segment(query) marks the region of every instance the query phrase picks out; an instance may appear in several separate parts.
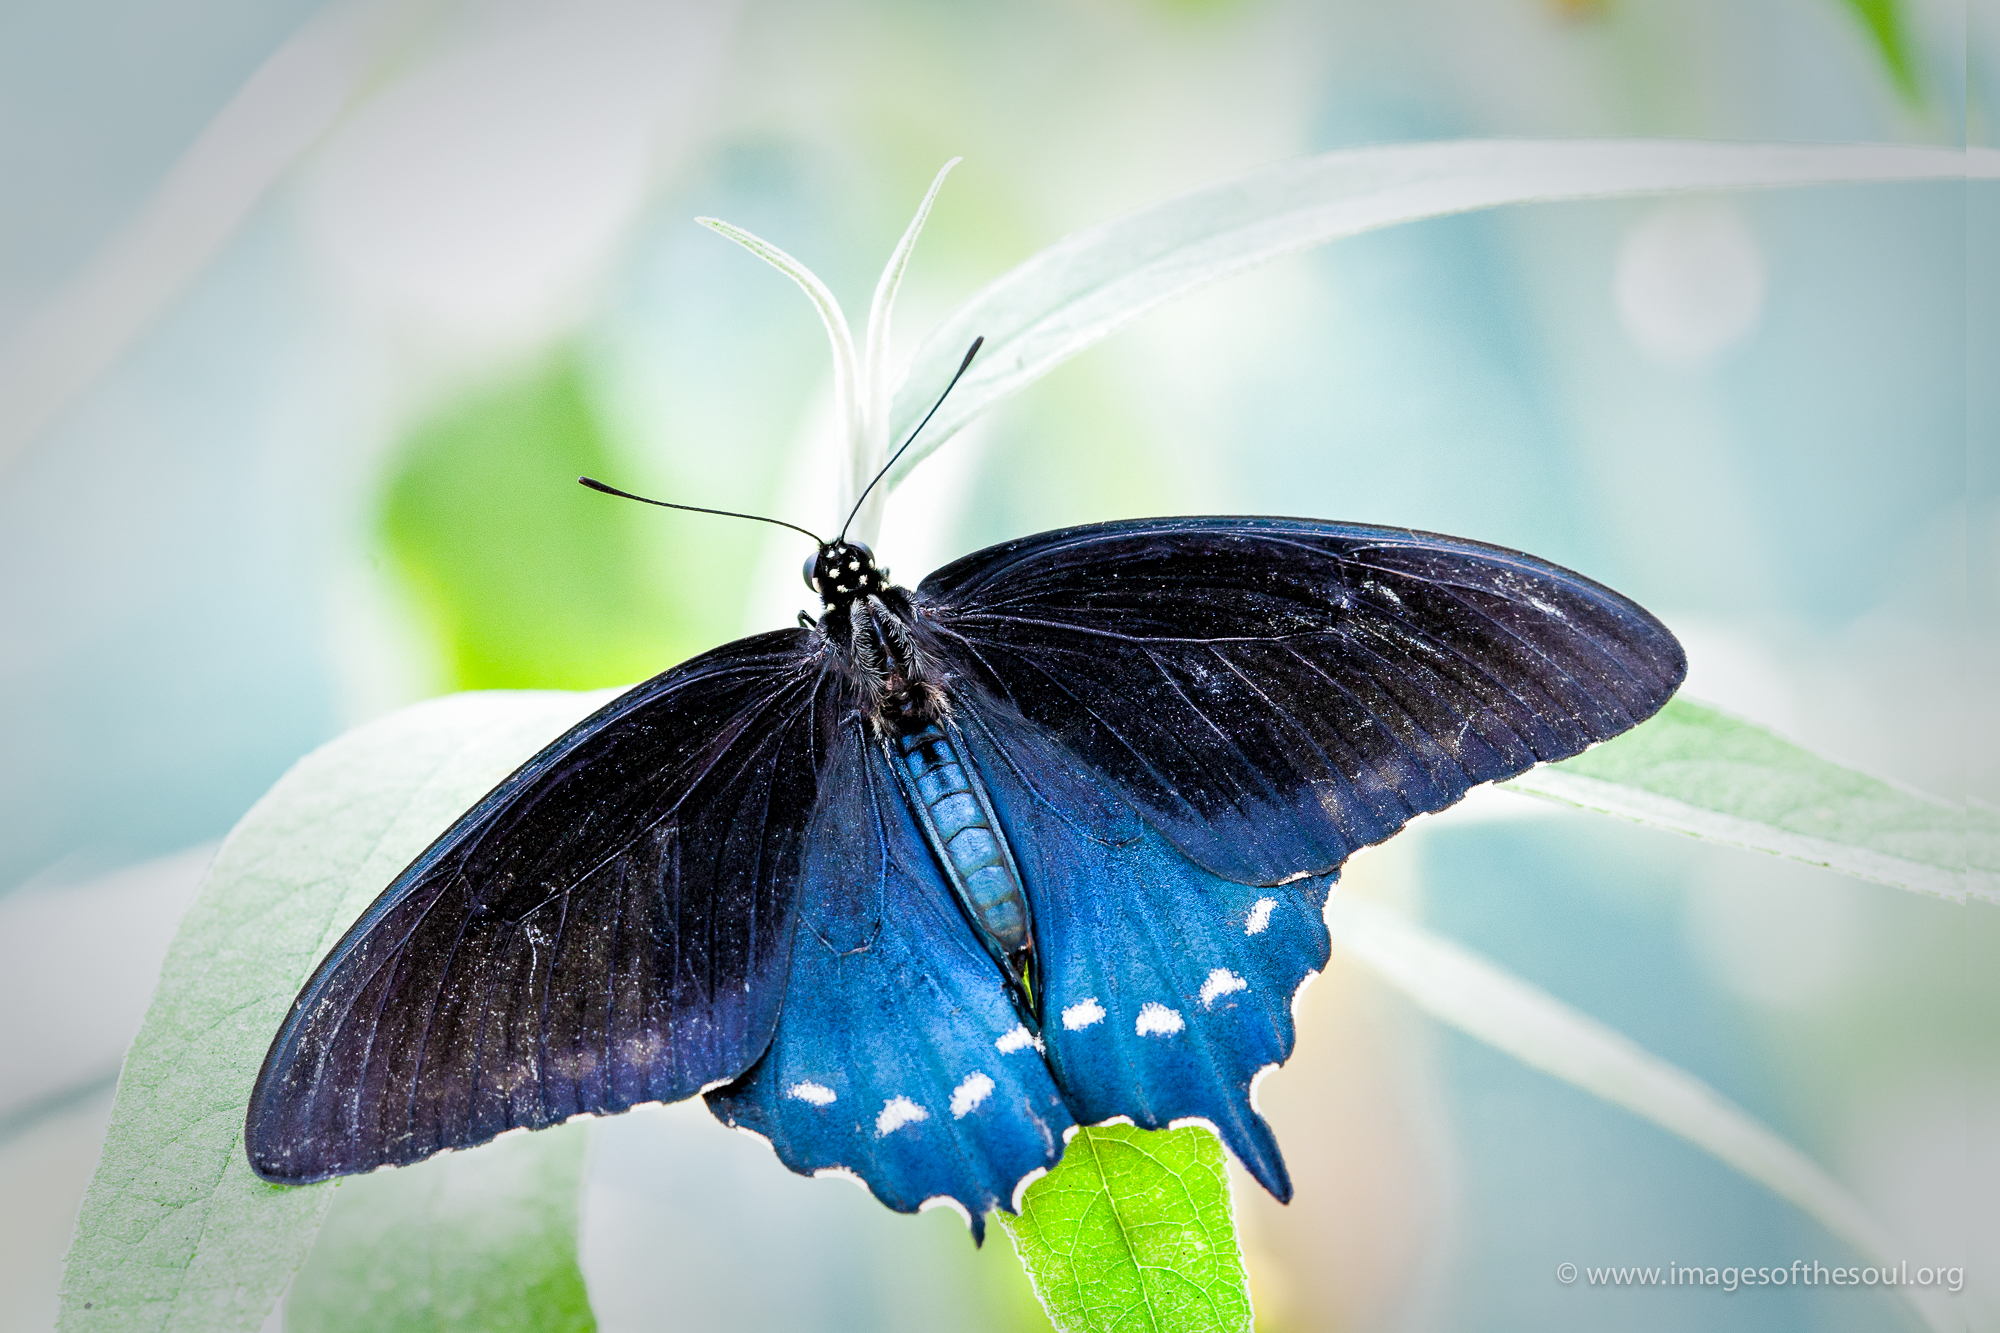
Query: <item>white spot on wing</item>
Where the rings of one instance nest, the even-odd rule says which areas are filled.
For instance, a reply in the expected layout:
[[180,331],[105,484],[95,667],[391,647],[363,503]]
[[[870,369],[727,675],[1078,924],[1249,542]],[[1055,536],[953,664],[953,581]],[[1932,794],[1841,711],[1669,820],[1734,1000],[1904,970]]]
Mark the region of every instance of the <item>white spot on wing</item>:
[[973,1223],[972,1215],[968,1208],[957,1198],[947,1195],[935,1195],[925,1199],[918,1205],[918,1212],[922,1213],[936,1209],[948,1209],[957,1212],[970,1230]]
[[975,1071],[963,1080],[953,1092],[950,1101],[950,1108],[954,1118],[962,1118],[974,1110],[993,1092],[995,1085],[992,1079],[982,1071]]
[[1106,1011],[1093,996],[1063,1008],[1062,1019],[1065,1030],[1076,1031],[1081,1030],[1101,1021],[1106,1017]]
[[1306,973],[1293,993],[1290,1003],[1291,1010],[1295,1023],[1299,1016],[1301,999],[1307,987],[1321,975],[1315,970]]
[[876,1121],[878,1136],[885,1136],[908,1124],[928,1119],[928,1112],[921,1106],[901,1095],[887,1099]]
[[768,1149],[773,1148],[770,1139],[756,1130],[737,1124],[733,1124],[729,1126],[734,1131],[752,1138]]
[[1199,997],[1204,1008],[1211,1008],[1214,1002],[1222,996],[1247,989],[1247,981],[1225,968],[1216,968],[1210,972],[1199,991]]
[[1012,1210],[1018,1215],[1022,1210],[1025,1193],[1030,1185],[1048,1173],[1047,1167],[1038,1167],[1024,1174],[1016,1183],[1011,1195]]
[[872,1196],[872,1191],[865,1180],[850,1168],[839,1166],[818,1168],[811,1173],[815,1179],[837,1179],[849,1182]]
[[1261,933],[1268,927],[1272,912],[1277,904],[1275,899],[1267,897],[1258,899],[1253,905],[1245,924],[1245,935],[1255,935]]
[[1183,1030],[1185,1025],[1182,1015],[1177,1011],[1157,1002],[1148,1001],[1143,1005],[1137,1018],[1135,1028],[1137,1035],[1172,1035]]
[[1251,1109],[1261,1115],[1261,1108],[1259,1102],[1259,1092],[1262,1081],[1270,1074],[1281,1067],[1276,1063],[1270,1063],[1259,1068],[1253,1075],[1248,1088],[1248,1098]]
[[832,1089],[814,1082],[804,1081],[794,1085],[788,1089],[786,1095],[792,1098],[807,1102],[815,1106],[823,1107],[836,1101],[836,1094]]
[[1012,1053],[1032,1047],[1038,1050],[1042,1049],[1042,1043],[1023,1023],[999,1037],[995,1043],[996,1049],[1003,1053]]

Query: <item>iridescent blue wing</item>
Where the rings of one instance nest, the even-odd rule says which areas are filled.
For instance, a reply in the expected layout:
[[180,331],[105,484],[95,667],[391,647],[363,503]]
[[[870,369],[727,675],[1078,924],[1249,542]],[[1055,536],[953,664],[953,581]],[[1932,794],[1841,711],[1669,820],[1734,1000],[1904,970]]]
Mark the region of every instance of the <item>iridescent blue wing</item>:
[[931,575],[916,592],[921,642],[946,683],[1021,866],[1036,925],[1044,1038],[1065,1099],[1080,1122],[1127,1116],[1148,1127],[1194,1118],[1212,1121],[1243,1162],[1281,1199],[1290,1193],[1276,1148],[1249,1095],[1258,1072],[1291,1051],[1290,998],[1329,952],[1321,914],[1333,874],[1352,851],[1385,839],[1416,815],[1451,805],[1473,786],[1574,754],[1639,722],[1662,706],[1684,676],[1684,656],[1671,634],[1639,606],[1588,579],[1515,551],[1404,530],[1281,519],[1218,518],[1115,523],[1048,533],[978,552]]
[[1292,1191],[1277,1143],[1255,1107],[1253,1088],[1260,1073],[1288,1059],[1294,1040],[1291,1000],[1306,976],[1324,967],[1330,947],[1322,913],[1334,875],[1311,875],[1274,888],[1248,886],[1219,877],[1189,859],[1148,822],[1119,791],[1003,704],[961,696],[958,724],[1014,849],[1034,913],[1042,1000],[1041,1033],[1064,1100],[1077,1121],[1096,1124],[1121,1115],[1148,1129],[1194,1120],[1211,1124],[1241,1161],[1277,1198],[1288,1200]]
[[267,1180],[297,1183],[418,1160],[444,1149],[481,1143],[510,1128],[547,1126],[577,1114],[680,1099],[740,1074],[764,1052],[777,1021],[791,949],[800,863],[823,762],[846,707],[803,630],[741,639],[638,686],[554,741],[464,815],[391,884],[323,961],[296,1000],[265,1061],[250,1102],[245,1138],[252,1167]]
[[1465,540],[1403,530],[1287,519],[1188,518],[1105,524],[1047,533],[977,552],[930,575],[916,593],[927,642],[961,689],[980,689],[1007,703],[1126,795],[1150,823],[1193,860],[1231,881],[1268,885],[1334,869],[1355,849],[1384,840],[1414,816],[1451,805],[1471,787],[1572,755],[1651,716],[1680,684],[1686,659],[1671,633],[1637,604],[1579,575],[1524,554]]
[[879,743],[863,739],[858,718],[825,775],[801,876],[801,909],[782,1022],[765,1056],[742,1080],[707,1095],[710,1106],[724,1121],[768,1138],[786,1165],[801,1173],[847,1173],[861,1178],[886,1205],[908,1213],[936,1200],[956,1202],[979,1237],[987,1210],[1013,1207],[1020,1183],[1059,1160],[1071,1118],[1034,1036],[1016,1011],[998,967],[972,932],[918,827]]

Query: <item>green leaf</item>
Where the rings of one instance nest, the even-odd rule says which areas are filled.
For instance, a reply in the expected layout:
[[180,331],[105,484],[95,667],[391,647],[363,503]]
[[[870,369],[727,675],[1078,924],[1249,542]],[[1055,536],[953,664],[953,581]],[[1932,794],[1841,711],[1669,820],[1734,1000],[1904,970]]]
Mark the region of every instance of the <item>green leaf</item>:
[[1645,724],[1561,764],[1537,768],[1505,785],[1513,790],[1731,845],[1799,859],[1855,876],[1963,902],[1969,878],[1984,897],[2000,882],[2000,821],[1990,809],[1962,807],[1845,767],[1710,706],[1677,697]]
[[406,1168],[344,1181],[304,1266],[285,1300],[285,1333],[429,1333],[461,1329],[492,1333],[588,1333],[596,1327],[577,1257],[578,1207],[588,1144],[588,1121],[530,1134],[517,1134],[466,1152],[452,1153]]
[[890,438],[903,440],[937,399],[975,335],[986,337],[986,349],[891,475],[890,486],[975,415],[1158,304],[1248,268],[1322,243],[1399,223],[1517,203],[1600,198],[1674,191],[1769,187],[1838,182],[1954,179],[2000,173],[2000,165],[1954,149],[1893,146],[1735,144],[1673,140],[1438,141],[1340,151],[1285,161],[1083,230],[1028,259],[962,303],[926,336],[892,402]]
[[1018,1218],[995,1214],[1009,1233],[1051,1320],[1064,1333],[1225,1333],[1252,1328],[1252,1312],[1234,1226],[1229,1185],[1220,1143],[1210,1131],[1193,1126],[1155,1132],[1111,1124],[1077,1131],[1056,1169],[1027,1188]]
[[263,1184],[248,1169],[241,1138],[249,1091],[271,1040],[310,969],[384,886],[454,818],[531,753],[603,701],[603,696],[564,694],[470,694],[422,703],[350,733],[299,761],[232,831],[172,944],[146,1018],[125,1063],[100,1161],[83,1201],[63,1280],[60,1329],[216,1332],[257,1329],[304,1257],[333,1195],[328,1187],[287,1188]]
[[[1816,1163],[1698,1079],[1646,1051],[1619,1034],[1463,948],[1429,933],[1400,913],[1346,894],[1335,894],[1326,916],[1334,943],[1437,1018],[1535,1068],[1618,1105],[1695,1144],[1801,1209],[1872,1262],[1893,1265],[1906,1257],[1905,1247]],[[1928,1325],[1940,1332],[1961,1326],[1935,1288],[1899,1287]]]

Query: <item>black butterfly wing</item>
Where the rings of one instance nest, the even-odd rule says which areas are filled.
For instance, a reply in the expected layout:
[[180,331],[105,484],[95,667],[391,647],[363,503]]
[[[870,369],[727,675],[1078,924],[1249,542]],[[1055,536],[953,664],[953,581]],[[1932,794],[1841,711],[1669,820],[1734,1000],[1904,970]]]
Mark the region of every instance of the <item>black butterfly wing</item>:
[[803,1174],[842,1173],[860,1177],[883,1203],[907,1213],[941,1200],[958,1203],[978,1237],[987,1210],[1013,1207],[1023,1179],[1055,1165],[1073,1120],[1035,1038],[1015,1010],[1000,971],[974,933],[945,879],[878,742],[863,740],[858,716],[849,724],[855,733],[827,770],[804,861],[800,914],[782,1022],[762,1060],[737,1082],[706,1095],[719,1118],[767,1138],[786,1165]]
[[1018,859],[1035,920],[1047,1056],[1069,1110],[1084,1124],[1125,1116],[1148,1128],[1192,1120],[1212,1124],[1247,1168],[1281,1200],[1291,1191],[1275,1141],[1255,1107],[1255,1080],[1292,1051],[1291,998],[1329,956],[1322,914],[1337,868],[1353,850],[1384,840],[1415,815],[1449,806],[1475,784],[1511,776],[1619,733],[1658,710],[1684,676],[1684,655],[1669,632],[1634,603],[1578,575],[1514,551],[1411,531],[1278,519],[1182,519],[1103,525],[1050,533],[980,552],[931,575],[917,592],[924,646],[948,675],[958,719]]
[[932,649],[965,686],[990,692],[1117,786],[1172,843],[1205,868],[1239,883],[1269,885],[1334,869],[1354,850],[1384,840],[1415,815],[1448,807],[1473,786],[1575,754],[1650,717],[1684,678],[1685,658],[1673,635],[1635,603],[1581,576],[1517,551],[1409,530],[1275,518],[1186,518],[1103,524],[1042,534],[966,556],[923,580],[917,598]]
[[792,944],[801,856],[822,767],[841,740],[842,693],[804,631],[789,630],[730,643],[634,688],[551,744],[472,808],[391,884],[323,961],[298,997],[263,1066],[251,1099],[245,1138],[252,1166],[263,1178],[293,1184],[410,1161],[587,1112],[614,1112],[645,1101],[675,1101],[739,1075],[763,1054],[778,1018]]

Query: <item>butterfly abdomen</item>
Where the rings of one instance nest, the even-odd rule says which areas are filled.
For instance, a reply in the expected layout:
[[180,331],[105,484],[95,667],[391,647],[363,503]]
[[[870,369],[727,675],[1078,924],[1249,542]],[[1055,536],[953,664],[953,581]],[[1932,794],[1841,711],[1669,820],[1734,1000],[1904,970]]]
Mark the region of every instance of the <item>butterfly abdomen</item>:
[[986,794],[952,738],[936,723],[888,742],[912,804],[953,889],[989,947],[1019,981],[1033,940],[1030,916],[1017,865]]

